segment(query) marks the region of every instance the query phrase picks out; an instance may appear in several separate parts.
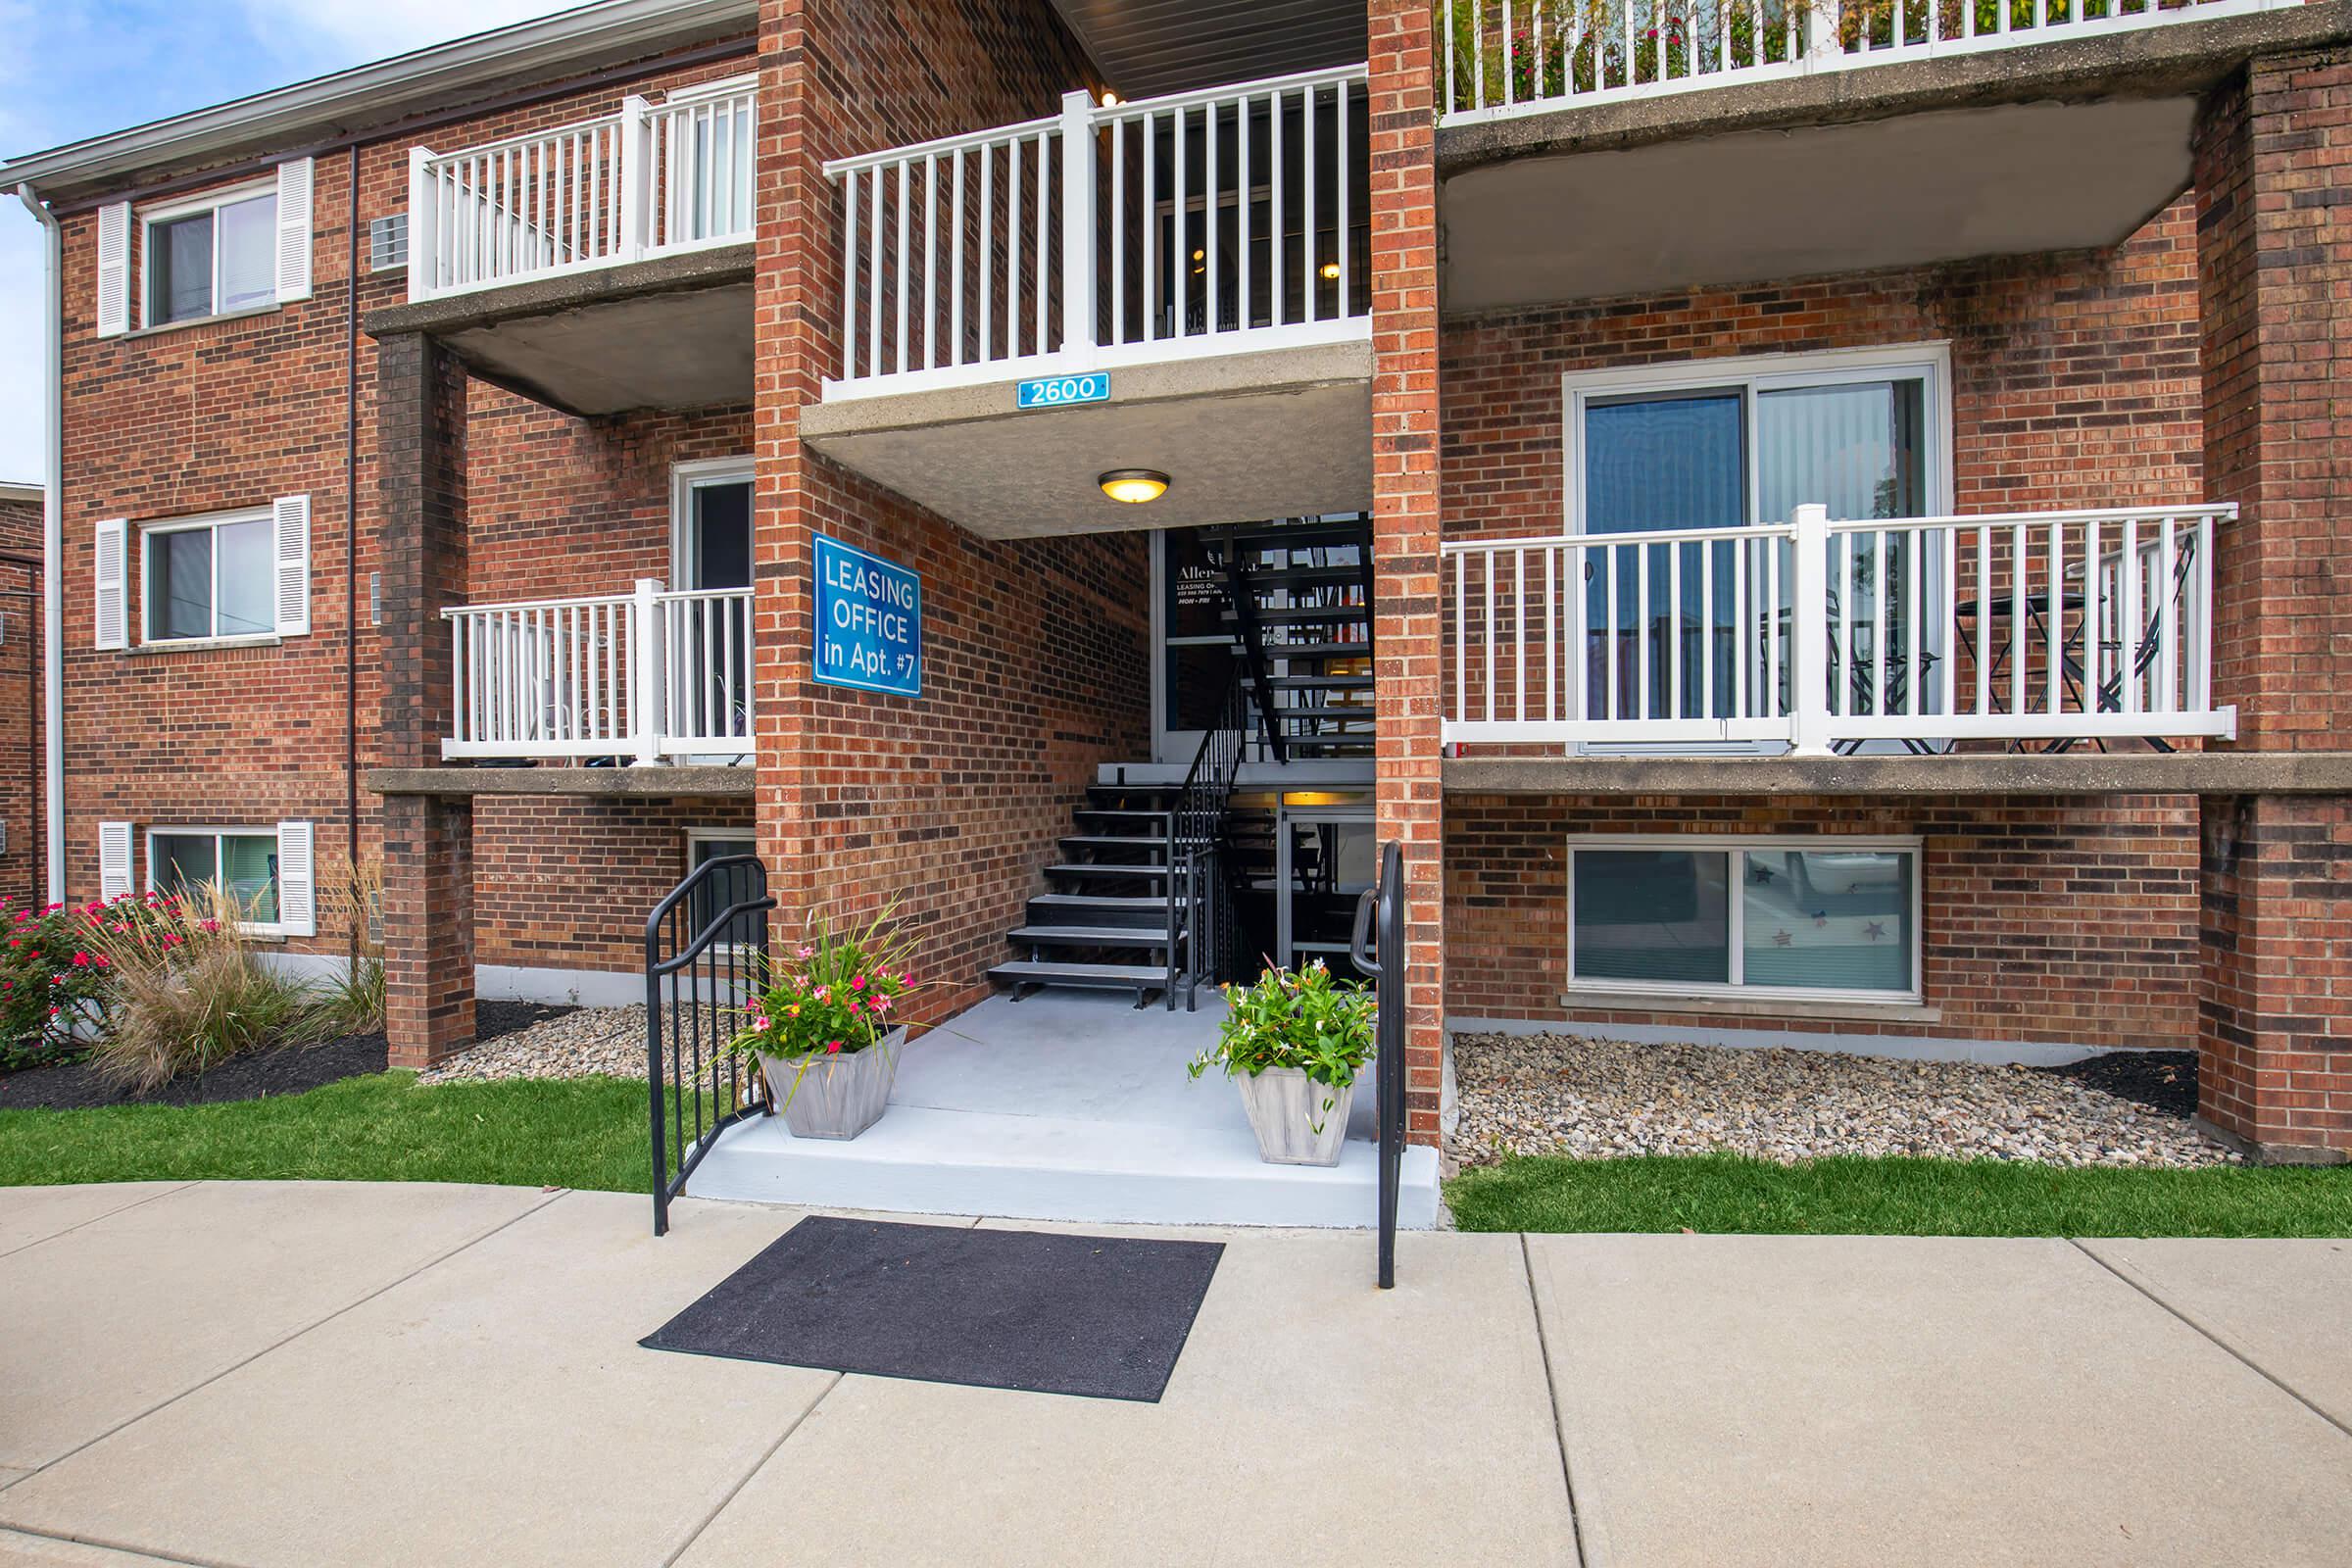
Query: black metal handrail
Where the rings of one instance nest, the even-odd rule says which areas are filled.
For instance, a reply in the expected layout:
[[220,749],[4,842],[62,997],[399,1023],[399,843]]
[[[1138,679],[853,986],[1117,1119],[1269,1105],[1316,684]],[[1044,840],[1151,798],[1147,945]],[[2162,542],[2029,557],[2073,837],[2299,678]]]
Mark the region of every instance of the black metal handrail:
[[[754,856],[715,857],[700,865],[655,906],[645,924],[648,1086],[655,1235],[666,1234],[668,1205],[723,1129],[746,1116],[772,1113],[758,1073],[747,1074],[723,1047],[734,1037],[746,1001],[761,982],[768,949],[768,916],[777,903],[767,892],[765,866]],[[696,930],[697,909],[717,909]],[[668,1168],[674,1148],[677,1169]]]
[[[1194,987],[1204,979],[1218,981],[1228,977],[1221,969],[1211,972],[1186,966],[1194,946],[1194,927],[1201,918],[1198,906],[1187,907],[1192,893],[1185,886],[1188,861],[1199,853],[1219,849],[1225,837],[1233,790],[1246,747],[1250,717],[1242,671],[1237,665],[1212,722],[1206,727],[1185,780],[1170,805],[1165,849],[1167,906],[1164,1005],[1173,1011],[1179,986]],[[1222,874],[1222,858],[1208,856],[1209,867]]]
[[[1350,941],[1350,956],[1357,967],[1375,981],[1377,1006],[1377,1032],[1375,1053],[1376,1116],[1379,1136],[1378,1241],[1378,1287],[1394,1288],[1395,1250],[1405,1125],[1405,1047],[1404,910],[1400,845],[1393,841],[1384,844],[1378,880],[1359,897]],[[1376,950],[1367,943],[1368,931],[1377,921]]]
[[1203,980],[1217,982],[1234,977],[1239,947],[1239,916],[1221,844],[1210,844],[1185,854],[1181,877],[1186,914],[1182,934],[1185,956],[1182,969],[1187,1010],[1197,1010],[1199,987]]

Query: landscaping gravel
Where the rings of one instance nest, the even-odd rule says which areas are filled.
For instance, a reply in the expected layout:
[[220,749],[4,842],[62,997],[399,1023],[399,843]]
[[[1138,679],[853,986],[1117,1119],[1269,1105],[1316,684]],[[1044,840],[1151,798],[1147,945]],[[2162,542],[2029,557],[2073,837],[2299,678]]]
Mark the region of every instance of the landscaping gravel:
[[1832,1053],[1642,1044],[1552,1034],[1522,1036],[1462,1034],[1453,1039],[1459,1116],[1447,1152],[1463,1163],[1493,1162],[1506,1152],[1594,1157],[1733,1151],[1786,1163],[1831,1154],[1906,1155],[2040,1161],[2063,1166],[2196,1166],[2233,1162],[2235,1155],[2195,1132],[2186,1120],[2069,1076],[2019,1067],[1886,1059]]
[[492,1041],[481,1042],[418,1075],[419,1084],[523,1078],[574,1078],[598,1075],[644,1079],[646,1055],[646,1008],[642,1004],[622,1007],[583,1007]]

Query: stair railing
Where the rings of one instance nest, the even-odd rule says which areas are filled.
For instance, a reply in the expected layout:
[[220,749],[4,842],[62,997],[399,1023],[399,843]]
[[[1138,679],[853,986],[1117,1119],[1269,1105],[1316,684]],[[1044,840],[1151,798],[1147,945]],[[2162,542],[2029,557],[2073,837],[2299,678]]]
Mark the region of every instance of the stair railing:
[[1384,1290],[1395,1287],[1395,1246],[1398,1209],[1401,1163],[1406,1134],[1405,1092],[1405,959],[1403,880],[1400,845],[1394,840],[1383,845],[1378,881],[1359,896],[1350,941],[1350,956],[1357,968],[1373,979],[1376,988],[1377,1031],[1374,1062],[1378,1136],[1377,1286]]
[[1222,538],[1223,563],[1229,600],[1232,604],[1247,672],[1250,677],[1257,710],[1264,729],[1268,754],[1277,764],[1287,761],[1285,735],[1275,703],[1263,634],[1258,618],[1254,593],[1241,564],[1241,547],[1234,530],[1227,529]]
[[1167,900],[1165,1006],[1174,1011],[1178,987],[1193,991],[1204,978],[1221,981],[1228,956],[1217,952],[1218,938],[1231,942],[1230,899],[1219,850],[1225,837],[1233,790],[1246,747],[1250,715],[1241,670],[1237,665],[1212,722],[1206,727],[1185,781],[1171,804],[1166,831]]
[[645,923],[646,1030],[655,1236],[666,1233],[669,1204],[723,1129],[746,1117],[771,1112],[760,1074],[747,1070],[724,1049],[741,1027],[746,1005],[763,979],[768,943],[768,916],[777,903],[768,893],[764,865],[754,856],[731,856],[707,859],[657,905]]

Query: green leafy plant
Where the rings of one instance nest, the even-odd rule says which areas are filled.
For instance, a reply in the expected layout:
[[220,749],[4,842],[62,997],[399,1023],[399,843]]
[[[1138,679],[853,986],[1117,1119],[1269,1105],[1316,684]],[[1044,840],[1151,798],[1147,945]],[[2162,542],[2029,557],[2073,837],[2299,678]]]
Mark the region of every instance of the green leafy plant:
[[115,989],[110,957],[92,940],[93,931],[112,924],[145,931],[165,917],[171,902],[151,895],[100,904],[31,906],[0,895],[0,1072],[78,1058],[86,1052],[91,1037],[102,1029]]
[[760,1055],[800,1063],[786,1102],[813,1061],[882,1048],[897,1022],[901,1000],[917,987],[911,973],[914,942],[896,920],[894,904],[858,928],[837,932],[822,913],[812,914],[803,939],[765,961],[757,989],[743,1012],[746,1022],[729,1043],[730,1053],[756,1066]]
[[1271,1068],[1296,1068],[1312,1080],[1335,1090],[1349,1087],[1372,1054],[1375,1037],[1375,998],[1364,983],[1339,981],[1319,958],[1299,971],[1268,968],[1253,985],[1222,988],[1230,1009],[1220,1025],[1218,1037],[1187,1069],[1195,1080],[1214,1066],[1230,1076],[1253,1076]]

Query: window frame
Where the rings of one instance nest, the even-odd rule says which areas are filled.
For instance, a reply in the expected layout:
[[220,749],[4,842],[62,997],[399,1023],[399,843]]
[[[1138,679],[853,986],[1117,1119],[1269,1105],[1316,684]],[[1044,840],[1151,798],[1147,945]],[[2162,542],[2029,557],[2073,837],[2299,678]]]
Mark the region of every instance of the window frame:
[[[180,518],[161,519],[137,524],[139,541],[137,551],[139,646],[183,648],[275,640],[282,636],[277,627],[276,534],[274,506],[265,506]],[[150,566],[149,539],[166,534],[209,530],[254,522],[262,523],[271,543],[265,585],[272,615],[270,626],[263,631],[222,633],[220,629],[220,550],[216,536],[211,550],[209,591],[212,631],[197,636],[159,637],[152,634],[152,598],[156,575]]]
[[[283,216],[273,209],[271,229],[272,290],[268,301],[224,310],[221,303],[221,255],[220,210],[268,196],[274,203],[280,195],[276,174],[136,211],[138,276],[138,330],[173,329],[228,318],[262,314],[282,308],[275,291],[275,236]],[[210,285],[211,310],[196,316],[157,319],[154,291],[156,231],[160,226],[208,214],[215,214]]]
[[[227,837],[264,838],[270,842],[272,860],[276,862],[281,853],[281,823],[260,828],[239,825],[148,823],[139,828],[145,842],[144,860],[146,891],[160,897],[164,890],[157,884],[157,837],[212,837],[215,842],[217,878],[222,861],[221,840]],[[276,891],[279,919],[274,921],[240,921],[239,930],[245,935],[275,940],[285,937],[283,865],[273,870],[272,879]]]
[[1760,516],[1760,471],[1754,434],[1756,397],[1760,392],[1916,377],[1924,380],[1925,496],[1928,516],[1953,514],[1955,436],[1949,339],[1899,344],[1814,352],[1717,356],[1654,365],[1573,370],[1562,375],[1562,533],[1580,537],[1588,531],[1586,413],[1592,404],[1625,398],[1715,391],[1739,394],[1742,406],[1743,488],[1747,526],[1788,521]]
[[[1924,839],[1918,835],[1639,833],[1633,834],[1572,834],[1567,838],[1564,870],[1566,911],[1565,936],[1567,989],[1571,992],[1740,1002],[1784,1000],[1903,1008],[1924,1005]],[[1819,852],[1825,850],[1902,854],[1911,856],[1910,897],[1907,914],[1910,986],[1904,991],[1819,987],[1750,985],[1743,981],[1745,857],[1748,853]],[[1583,976],[1578,973],[1576,954],[1576,854],[1579,850],[1723,853],[1738,859],[1727,863],[1729,982],[1685,982]]]
[[[703,845],[716,843],[750,843],[752,856],[759,855],[757,827],[729,828],[706,826],[690,826],[684,830],[684,864],[681,878],[693,876],[703,862],[697,858],[697,851]],[[749,957],[757,951],[744,943],[720,942],[713,944],[711,951]]]

